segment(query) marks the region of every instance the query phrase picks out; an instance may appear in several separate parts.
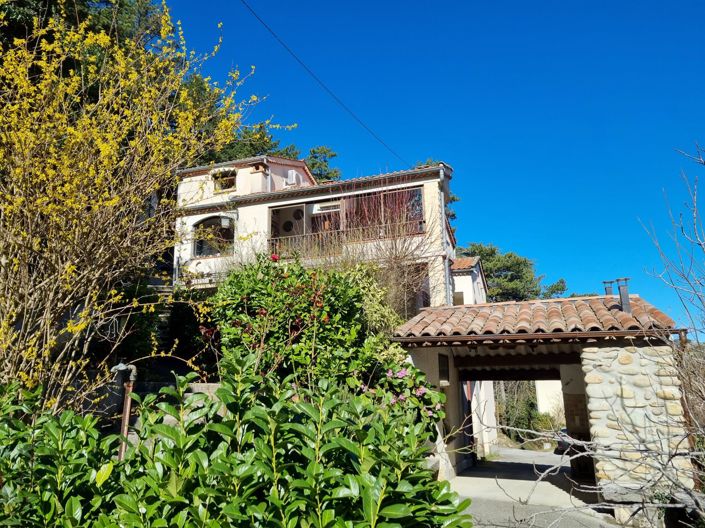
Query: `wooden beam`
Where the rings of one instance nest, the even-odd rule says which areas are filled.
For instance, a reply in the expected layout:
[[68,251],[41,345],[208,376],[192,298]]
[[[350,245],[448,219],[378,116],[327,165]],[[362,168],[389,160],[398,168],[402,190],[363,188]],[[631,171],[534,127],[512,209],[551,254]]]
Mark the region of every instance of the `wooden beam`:
[[549,368],[547,369],[507,369],[485,370],[461,369],[459,373],[461,381],[520,381],[543,380],[560,380],[560,371],[556,368]]
[[564,353],[562,354],[511,355],[483,356],[474,355],[458,357],[454,357],[454,363],[456,367],[461,368],[500,367],[517,367],[539,365],[544,365],[556,367],[562,364],[580,364],[580,354],[572,353]]
[[556,342],[564,340],[572,341],[581,339],[585,340],[589,339],[619,337],[650,338],[665,340],[669,334],[675,334],[680,331],[672,328],[662,330],[623,330],[601,331],[588,331],[541,333],[490,334],[474,335],[424,336],[394,336],[392,340],[408,346],[459,346],[465,344],[489,343],[494,342],[535,341],[546,342]]

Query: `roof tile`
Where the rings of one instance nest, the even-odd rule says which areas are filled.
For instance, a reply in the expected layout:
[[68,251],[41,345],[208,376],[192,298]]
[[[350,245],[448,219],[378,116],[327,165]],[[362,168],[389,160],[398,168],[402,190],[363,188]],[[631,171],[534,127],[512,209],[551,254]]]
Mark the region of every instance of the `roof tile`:
[[607,296],[557,299],[455,306],[446,306],[426,309],[396,330],[395,337],[496,335],[529,333],[538,334],[603,331],[644,331],[671,330],[675,328],[675,322],[665,314],[638,296],[632,295],[630,299],[632,313],[622,312],[618,296]]
[[471,256],[469,257],[463,257],[457,258],[452,261],[451,268],[452,271],[459,271],[470,270],[476,266],[480,259],[478,256]]

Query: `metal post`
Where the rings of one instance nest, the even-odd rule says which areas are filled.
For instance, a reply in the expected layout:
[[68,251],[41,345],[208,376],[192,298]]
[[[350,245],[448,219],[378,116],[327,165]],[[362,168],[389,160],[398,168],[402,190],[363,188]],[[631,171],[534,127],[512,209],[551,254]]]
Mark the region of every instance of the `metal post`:
[[111,372],[119,374],[124,374],[129,370],[129,375],[127,379],[124,383],[124,395],[121,428],[121,441],[118,453],[118,460],[123,460],[126,453],[128,432],[131,410],[131,395],[137,375],[137,368],[133,365],[126,365],[122,362],[111,368]]
[[118,453],[118,459],[123,461],[127,446],[127,439],[131,408],[131,399],[130,395],[133,389],[133,380],[129,380],[124,383],[124,397],[121,428],[121,441]]

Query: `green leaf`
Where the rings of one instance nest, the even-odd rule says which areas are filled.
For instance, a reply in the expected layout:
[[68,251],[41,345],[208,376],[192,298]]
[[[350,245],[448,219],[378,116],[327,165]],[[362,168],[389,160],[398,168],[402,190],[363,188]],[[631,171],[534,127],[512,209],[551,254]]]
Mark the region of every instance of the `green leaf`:
[[102,465],[100,469],[96,472],[96,484],[99,489],[104,482],[108,479],[111,474],[113,470],[113,465],[112,461]]
[[65,514],[78,523],[80,522],[82,515],[82,508],[79,498],[73,495],[67,502],[65,506]]
[[356,497],[356,494],[350,489],[346,487],[339,487],[334,489],[332,493],[332,498],[335,499],[343,498]]
[[175,445],[177,447],[181,448],[183,444],[183,438],[181,432],[175,428],[171,426],[163,424],[157,424],[152,426],[152,430],[161,436],[166,438],[172,441]]
[[343,448],[353,454],[359,457],[359,449],[357,445],[350,440],[346,438],[341,437],[335,439],[334,442],[339,446]]
[[139,512],[139,508],[137,503],[134,498],[126,494],[122,494],[115,497],[114,501],[118,507],[128,512],[137,514]]
[[387,518],[396,519],[411,516],[413,512],[409,506],[405,504],[393,504],[385,507],[379,512],[381,516]]

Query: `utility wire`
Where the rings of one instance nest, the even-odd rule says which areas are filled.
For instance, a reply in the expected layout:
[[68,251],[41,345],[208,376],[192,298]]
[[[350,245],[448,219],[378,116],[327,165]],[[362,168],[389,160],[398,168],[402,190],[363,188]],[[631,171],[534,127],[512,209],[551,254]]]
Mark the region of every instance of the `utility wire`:
[[258,14],[254,10],[245,0],[239,0],[274,38],[301,66],[341,108],[342,108],[362,127],[394,156],[410,168],[411,164],[403,158],[373,130],[360,118],[323,82],[303,60],[299,58],[296,54]]

